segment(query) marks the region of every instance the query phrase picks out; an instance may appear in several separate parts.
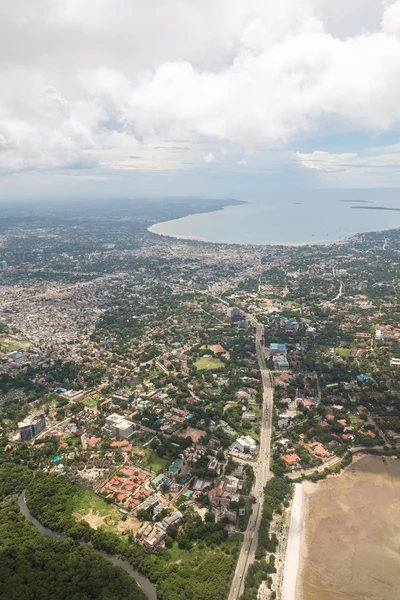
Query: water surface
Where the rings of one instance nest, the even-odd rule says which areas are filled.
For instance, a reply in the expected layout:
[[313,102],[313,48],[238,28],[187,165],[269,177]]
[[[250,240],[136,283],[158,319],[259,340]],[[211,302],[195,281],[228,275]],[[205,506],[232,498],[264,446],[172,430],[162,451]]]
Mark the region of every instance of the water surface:
[[244,205],[228,207],[221,211],[192,215],[177,220],[159,223],[151,228],[153,232],[174,237],[197,239],[214,242],[249,244],[298,244],[337,241],[363,232],[387,230],[400,227],[400,193],[396,190],[327,190],[287,195],[267,195],[262,199]]

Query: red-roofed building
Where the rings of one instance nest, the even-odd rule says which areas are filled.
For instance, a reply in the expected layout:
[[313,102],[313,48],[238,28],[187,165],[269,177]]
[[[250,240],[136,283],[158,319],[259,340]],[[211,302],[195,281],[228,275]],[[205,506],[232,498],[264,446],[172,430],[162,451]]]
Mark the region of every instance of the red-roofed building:
[[291,454],[293,455],[286,455],[282,456],[282,460],[284,461],[290,466],[294,465],[299,459],[299,457],[295,454]]

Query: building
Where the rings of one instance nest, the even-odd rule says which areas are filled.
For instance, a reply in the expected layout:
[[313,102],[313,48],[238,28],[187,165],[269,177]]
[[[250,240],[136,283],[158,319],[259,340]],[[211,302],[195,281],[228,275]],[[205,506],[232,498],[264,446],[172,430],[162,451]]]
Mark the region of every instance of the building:
[[288,333],[295,333],[299,330],[300,326],[300,323],[293,319],[287,319],[286,317],[282,317],[284,318],[281,318],[281,325],[285,330]]
[[112,396],[112,400],[115,404],[119,404],[120,401],[125,402],[129,404],[135,400],[135,395],[136,394],[133,393],[129,394],[115,394]]
[[21,442],[28,441],[32,439],[42,431],[46,427],[45,414],[39,414],[26,419],[18,424],[19,431],[20,437]]
[[276,343],[271,343],[269,349],[272,356],[278,355],[282,355],[286,356],[287,351],[286,344]]
[[3,260],[4,261],[0,261],[0,271],[3,271],[7,269],[7,262]]
[[133,435],[134,431],[134,427],[133,423],[117,413],[114,413],[106,418],[106,422],[111,431],[114,436],[124,439],[127,439]]
[[242,453],[255,455],[257,450],[256,442],[251,436],[247,435],[241,437],[237,439],[232,448],[236,449]]
[[249,412],[244,412],[242,415],[242,420],[247,420],[251,422],[252,422],[256,421],[256,417],[255,413]]
[[162,522],[166,529],[167,528],[170,527],[169,526],[178,524],[182,519],[183,515],[179,510],[175,510],[169,517],[165,517]]
[[390,365],[391,367],[396,366],[396,367],[400,366],[400,359],[398,358],[392,358],[390,361]]
[[285,371],[289,369],[289,363],[287,359],[285,358],[277,358],[275,362],[276,367],[281,371]]
[[169,468],[167,472],[167,474],[171,477],[173,477],[179,474],[182,468],[183,464],[183,460],[179,458],[174,461],[174,462]]
[[228,318],[232,319],[239,316],[241,313],[240,309],[236,307],[229,307],[227,310],[227,314]]

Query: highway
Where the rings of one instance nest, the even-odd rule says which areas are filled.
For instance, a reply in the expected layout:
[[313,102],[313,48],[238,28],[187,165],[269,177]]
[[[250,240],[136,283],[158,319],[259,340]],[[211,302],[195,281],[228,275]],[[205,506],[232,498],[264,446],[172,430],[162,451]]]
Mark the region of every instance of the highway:
[[270,476],[269,465],[272,425],[273,393],[269,371],[267,370],[263,348],[263,326],[252,317],[248,316],[256,327],[256,350],[263,386],[263,405],[260,438],[260,449],[258,458],[253,465],[255,476],[252,493],[256,499],[244,537],[243,543],[230,590],[228,600],[236,600],[243,593],[244,582],[249,565],[254,561],[261,519],[264,493],[264,487]]

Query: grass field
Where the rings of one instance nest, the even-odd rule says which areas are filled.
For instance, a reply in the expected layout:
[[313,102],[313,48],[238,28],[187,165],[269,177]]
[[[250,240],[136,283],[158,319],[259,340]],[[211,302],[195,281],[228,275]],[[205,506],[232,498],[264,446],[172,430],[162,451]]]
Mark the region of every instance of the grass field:
[[89,396],[81,400],[82,404],[83,404],[88,407],[96,407],[97,405],[97,403],[100,397],[99,395],[95,395],[93,396]]
[[160,457],[154,452],[150,450],[146,450],[146,458],[147,468],[148,468],[157,473],[163,472],[168,463],[167,460]]
[[[136,465],[141,466],[154,472],[158,474],[163,472],[170,461],[158,456],[154,451],[149,448],[142,449],[141,447],[137,446],[133,448],[133,459]],[[134,454],[137,449],[144,452],[146,456],[142,457]]]
[[[204,545],[200,542],[194,544],[193,548],[189,552],[188,550],[180,549],[177,542],[174,542],[173,547],[167,550],[169,562],[174,563],[179,562],[181,564],[189,563],[193,564],[197,564],[209,554],[212,553],[212,549]],[[229,551],[229,553],[235,554],[239,552],[243,537],[242,534],[236,534],[228,537],[226,541],[218,547],[218,551]]]
[[84,488],[79,488],[71,500],[69,506],[71,513],[78,521],[83,520],[87,522],[93,529],[103,528],[107,531],[125,535],[128,530],[137,531],[140,525],[139,521],[131,515],[125,516],[119,512],[118,508],[112,504],[109,504],[104,500],[89,490]]
[[0,347],[5,353],[9,353],[17,351],[24,351],[31,347],[31,342],[27,340],[19,340],[8,337],[0,337]]
[[195,367],[196,365],[197,370],[211,370],[218,369],[224,366],[224,363],[217,359],[212,357],[202,357],[195,362]]
[[346,358],[350,356],[351,350],[352,349],[344,348],[339,348],[338,347],[337,352],[339,355],[340,356]]
[[73,497],[72,502],[72,511],[83,515],[87,515],[91,509],[93,513],[100,516],[106,516],[110,514],[114,511],[117,512],[114,506],[106,503],[104,500],[86,488],[79,488]]

